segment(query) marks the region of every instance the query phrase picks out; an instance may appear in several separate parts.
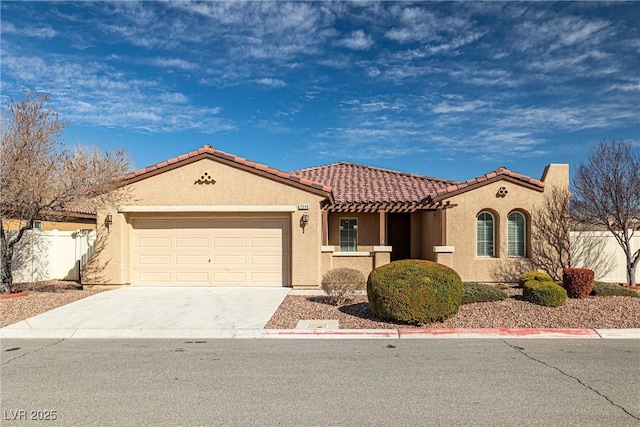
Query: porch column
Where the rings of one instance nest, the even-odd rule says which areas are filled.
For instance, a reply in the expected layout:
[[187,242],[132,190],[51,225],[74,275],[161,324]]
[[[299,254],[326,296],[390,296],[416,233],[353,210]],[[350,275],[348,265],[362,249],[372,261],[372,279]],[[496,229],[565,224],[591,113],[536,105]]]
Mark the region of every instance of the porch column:
[[446,246],[446,229],[447,225],[446,216],[446,209],[442,209],[441,212],[441,230],[440,228],[441,234],[441,244],[442,246]]
[[328,210],[324,209],[322,211],[322,245],[324,246],[328,245],[328,235],[329,231],[328,216]]
[[433,250],[435,254],[435,261],[440,264],[450,267],[454,266],[453,265],[453,260],[454,246],[433,246]]
[[386,221],[387,215],[386,211],[380,211],[379,214],[379,246],[386,246],[387,244],[386,225]]

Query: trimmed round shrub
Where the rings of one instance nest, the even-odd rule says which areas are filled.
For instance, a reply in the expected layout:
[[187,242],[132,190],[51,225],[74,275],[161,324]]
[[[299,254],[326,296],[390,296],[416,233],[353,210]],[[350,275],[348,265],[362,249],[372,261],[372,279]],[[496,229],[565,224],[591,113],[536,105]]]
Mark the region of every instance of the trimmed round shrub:
[[461,303],[462,291],[462,282],[460,276],[451,268],[431,261],[421,260],[400,260],[378,267],[370,273],[367,283],[367,294],[370,307],[373,313],[381,318],[404,323],[420,324],[441,321],[458,312]]
[[485,302],[500,301],[508,298],[508,294],[505,292],[492,286],[481,283],[473,282],[464,282],[462,285],[462,304]]
[[538,305],[550,307],[558,307],[563,305],[566,303],[567,293],[564,288],[552,282],[542,282],[534,280],[530,280],[523,285],[523,298],[524,300]]
[[562,285],[567,292],[568,297],[573,298],[587,298],[593,288],[594,282],[594,273],[592,270],[581,268],[565,268],[563,271]]
[[553,282],[553,279],[548,274],[540,272],[535,271],[531,271],[523,274],[519,278],[518,284],[521,289],[527,281],[535,280],[541,282]]
[[622,296],[633,297],[637,298],[640,297],[639,293],[630,289],[625,288],[617,284],[613,283],[595,282],[592,290],[591,295],[598,296]]
[[358,270],[350,268],[335,268],[326,272],[323,277],[321,283],[321,287],[334,305],[342,305],[359,290],[365,289],[366,280],[362,272]]

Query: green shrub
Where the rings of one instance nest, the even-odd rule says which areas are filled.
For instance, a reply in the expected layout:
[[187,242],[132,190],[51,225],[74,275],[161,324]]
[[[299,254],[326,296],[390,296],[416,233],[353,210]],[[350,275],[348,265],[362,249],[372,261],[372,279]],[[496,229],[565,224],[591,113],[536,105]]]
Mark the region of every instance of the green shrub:
[[366,280],[362,272],[358,270],[350,268],[336,268],[326,272],[323,277],[321,283],[321,287],[334,305],[342,305],[359,290],[365,289]]
[[617,296],[640,297],[639,293],[630,289],[625,288],[617,284],[600,282],[595,282],[592,290],[591,295],[600,296]]
[[384,265],[375,269],[370,273],[367,283],[367,294],[370,307],[373,313],[382,318],[400,322],[419,324],[443,320],[458,312],[461,303],[462,289],[462,282],[459,276],[453,269],[431,261],[421,260],[401,260]]
[[584,298],[588,296],[592,290],[594,282],[594,273],[592,270],[580,268],[563,268],[562,285],[567,292],[568,297],[573,298]]
[[472,282],[464,282],[462,285],[462,304],[483,302],[500,301],[508,298],[507,293],[495,287],[480,283]]
[[535,271],[527,272],[520,276],[518,284],[521,289],[525,283],[532,280],[543,282],[553,282],[553,280],[548,274]]
[[526,281],[523,287],[523,300],[536,304],[549,307],[558,307],[565,304],[567,296],[566,290],[562,287],[552,282],[543,282],[535,280]]

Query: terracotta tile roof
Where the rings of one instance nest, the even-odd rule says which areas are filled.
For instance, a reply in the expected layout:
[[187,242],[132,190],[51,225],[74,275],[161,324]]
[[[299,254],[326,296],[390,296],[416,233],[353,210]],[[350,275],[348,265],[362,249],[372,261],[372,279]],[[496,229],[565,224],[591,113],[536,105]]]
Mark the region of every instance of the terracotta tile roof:
[[460,193],[471,190],[482,185],[504,179],[529,187],[538,191],[544,191],[544,182],[512,171],[503,166],[491,172],[481,176],[459,183],[455,183],[439,189],[430,196],[430,201],[439,201]]
[[79,214],[85,216],[96,216],[96,206],[92,201],[88,200],[82,201],[76,201],[71,204],[66,205],[61,210],[65,215],[74,214]]
[[331,164],[294,171],[290,173],[332,186],[335,204],[378,203],[390,202],[395,203],[419,203],[431,194],[455,184],[457,182],[447,180],[400,172],[392,170],[345,162]]
[[261,164],[216,149],[207,144],[204,147],[139,170],[134,171],[124,176],[123,179],[127,184],[173,169],[187,163],[193,162],[203,158],[212,157],[225,163],[266,176],[320,193],[331,197],[332,187],[310,179],[306,177],[298,176]]

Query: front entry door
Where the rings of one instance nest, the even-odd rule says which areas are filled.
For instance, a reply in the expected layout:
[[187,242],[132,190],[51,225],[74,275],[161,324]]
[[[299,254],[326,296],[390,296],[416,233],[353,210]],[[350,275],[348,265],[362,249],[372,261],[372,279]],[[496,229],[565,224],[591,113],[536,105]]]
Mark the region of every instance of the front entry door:
[[392,247],[391,257],[391,261],[406,259],[411,258],[411,219],[409,213],[389,213],[387,217],[387,237],[388,245]]

